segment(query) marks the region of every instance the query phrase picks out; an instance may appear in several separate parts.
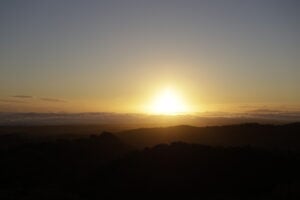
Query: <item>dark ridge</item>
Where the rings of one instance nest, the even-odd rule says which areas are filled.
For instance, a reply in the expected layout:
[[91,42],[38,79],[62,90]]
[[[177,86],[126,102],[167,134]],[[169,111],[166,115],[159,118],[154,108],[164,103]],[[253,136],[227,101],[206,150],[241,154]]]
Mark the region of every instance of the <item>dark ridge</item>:
[[284,150],[288,149],[293,150],[300,150],[300,123],[296,123],[283,125],[273,125],[253,123],[247,123],[243,124],[220,126],[196,127],[183,125],[179,126],[154,128],[135,129],[116,133],[116,135],[124,141],[138,148],[153,146],[160,143],[169,143],[175,141],[181,141],[210,145],[237,146],[242,146],[249,145],[264,148],[272,149],[276,148]]
[[116,138],[116,136],[109,132],[103,131],[105,132],[103,132],[97,137],[101,140],[110,141],[116,141],[121,142],[117,136]]
[[[126,198],[143,195],[151,196],[164,195],[173,198],[181,196],[187,198],[191,197],[210,200],[225,199],[237,200],[242,199],[252,200],[261,199],[281,200],[288,196],[293,196],[289,199],[300,199],[300,151],[290,151],[295,144],[299,146],[299,124],[279,126],[252,124],[218,127],[203,127],[181,126],[161,128],[130,130],[115,134],[108,132],[75,139],[66,139],[50,140],[46,142],[24,143],[6,148],[0,149],[0,199],[29,199],[33,200],[46,199],[91,200],[121,197]],[[284,151],[280,151],[270,148],[258,148],[254,145],[269,147],[275,144],[280,144],[285,147],[291,146]],[[131,144],[154,144],[146,148],[134,149]],[[19,138],[14,135],[4,135],[12,140]]]

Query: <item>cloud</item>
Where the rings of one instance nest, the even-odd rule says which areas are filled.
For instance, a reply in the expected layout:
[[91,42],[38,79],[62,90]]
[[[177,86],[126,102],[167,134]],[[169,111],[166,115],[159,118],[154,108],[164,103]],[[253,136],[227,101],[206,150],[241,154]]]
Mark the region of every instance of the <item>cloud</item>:
[[[66,103],[68,102],[62,99],[54,98],[40,97],[36,97],[28,95],[13,95],[15,96],[10,96],[10,98],[14,98],[15,99],[0,99],[0,102],[9,103],[25,103],[25,101],[26,99],[31,100],[38,100],[50,102],[59,103]],[[16,99],[16,98],[21,99],[19,100],[24,99],[24,101],[20,101]]]
[[27,95],[15,95],[11,97],[18,98],[28,98],[26,99],[31,98],[35,98],[33,96]]
[[27,102],[16,100],[4,99],[0,99],[0,102],[5,103],[25,103]]
[[284,111],[277,110],[273,109],[275,110],[271,109],[258,109],[249,111],[251,113],[280,113]]
[[62,103],[66,103],[67,101],[61,99],[51,98],[40,98],[40,100],[44,101],[53,102]]

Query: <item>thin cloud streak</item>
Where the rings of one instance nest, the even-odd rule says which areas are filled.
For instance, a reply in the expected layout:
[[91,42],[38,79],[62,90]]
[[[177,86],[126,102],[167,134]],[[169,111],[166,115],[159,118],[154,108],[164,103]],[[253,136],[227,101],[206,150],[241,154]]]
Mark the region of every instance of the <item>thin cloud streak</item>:
[[10,97],[19,98],[24,98],[28,99],[31,98],[35,98],[33,96],[27,95],[15,95]]
[[40,100],[45,101],[52,102],[63,103],[67,103],[67,101],[61,99],[51,98],[40,98]]
[[5,103],[27,103],[27,102],[15,100],[4,99],[0,99],[0,102]]

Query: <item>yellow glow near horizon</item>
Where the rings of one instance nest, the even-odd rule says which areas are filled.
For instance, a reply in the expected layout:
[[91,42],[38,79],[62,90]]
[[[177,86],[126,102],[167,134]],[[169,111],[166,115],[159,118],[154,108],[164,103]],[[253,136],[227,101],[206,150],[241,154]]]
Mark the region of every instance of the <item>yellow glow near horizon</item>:
[[150,113],[154,114],[167,115],[174,115],[186,113],[188,112],[187,106],[183,103],[179,95],[172,90],[168,88],[169,89],[166,89],[158,95],[155,99],[153,103],[150,107]]

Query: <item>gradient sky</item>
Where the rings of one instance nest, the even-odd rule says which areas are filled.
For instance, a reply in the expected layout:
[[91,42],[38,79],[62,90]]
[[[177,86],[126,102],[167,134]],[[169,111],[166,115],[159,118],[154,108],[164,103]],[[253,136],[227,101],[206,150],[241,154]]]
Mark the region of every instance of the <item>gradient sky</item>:
[[166,87],[174,88],[194,111],[215,111],[263,108],[286,109],[298,109],[300,104],[300,62],[299,37],[300,1],[292,0],[141,0],[1,0],[0,8],[0,111],[67,112],[101,111],[124,112],[141,112],[159,91]]

